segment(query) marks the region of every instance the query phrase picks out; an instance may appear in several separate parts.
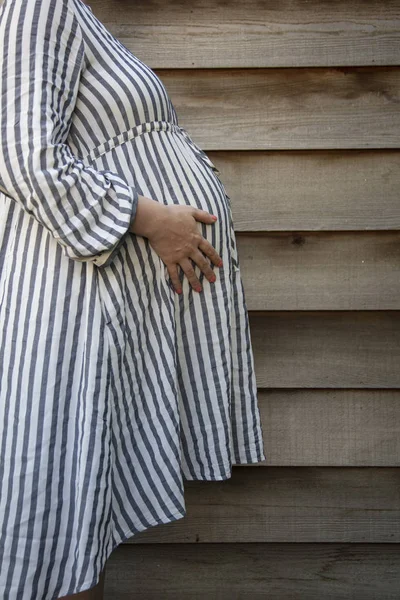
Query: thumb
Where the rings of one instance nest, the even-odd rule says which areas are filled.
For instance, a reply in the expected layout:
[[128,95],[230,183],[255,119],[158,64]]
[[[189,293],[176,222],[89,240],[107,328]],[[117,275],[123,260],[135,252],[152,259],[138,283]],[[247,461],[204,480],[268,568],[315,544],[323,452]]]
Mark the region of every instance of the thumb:
[[213,223],[217,220],[217,216],[213,215],[210,213],[206,211],[200,209],[196,209],[193,215],[196,220],[199,221],[206,223]]

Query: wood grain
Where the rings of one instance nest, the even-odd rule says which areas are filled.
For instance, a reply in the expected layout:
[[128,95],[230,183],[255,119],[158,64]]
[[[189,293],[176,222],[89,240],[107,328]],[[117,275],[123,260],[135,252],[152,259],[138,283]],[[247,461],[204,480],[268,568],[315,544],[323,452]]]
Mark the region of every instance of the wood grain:
[[258,395],[266,460],[253,466],[263,468],[267,466],[344,466],[349,467],[360,466],[382,466],[400,467],[400,390],[295,390],[291,389],[273,390],[259,390]]
[[250,313],[251,336],[255,358],[255,369],[258,387],[270,388],[400,388],[400,382],[400,311],[286,312]]
[[400,309],[400,232],[370,233],[321,233],[288,232],[284,233],[266,233],[257,235],[241,234],[236,236],[242,278],[245,290],[248,309],[256,311],[265,310],[385,310]]
[[220,171],[220,177],[231,200],[235,229],[239,231],[267,231],[400,230],[400,152],[396,150],[353,150],[301,151],[211,151],[207,154]]
[[210,0],[171,0],[167,3],[163,0],[136,0],[132,3],[128,0],[88,0],[94,12],[120,41],[143,61],[153,67],[179,68],[184,67],[202,68],[207,67],[294,67],[348,65],[383,65],[398,64],[400,17],[398,0],[385,0],[384,6],[377,0],[354,0],[350,3],[340,0],[333,5],[327,1],[309,0],[305,3],[299,0],[282,3],[232,0],[217,2]]
[[399,144],[400,114],[400,67],[359,67],[358,68],[246,69],[166,70],[158,73],[165,86],[179,117],[179,124],[187,130],[196,142],[205,150],[336,149],[397,148]]
[[338,600],[398,600],[400,585],[400,552],[394,544],[276,544],[272,543],[178,544],[121,545],[111,556],[107,564],[105,595],[106,599],[131,600],[136,596],[142,600],[204,600],[250,600],[259,599],[278,600],[319,600],[323,599]]
[[233,477],[227,481],[205,482],[185,482],[186,515],[177,521],[153,527],[128,539],[126,543],[230,543],[254,542],[371,543],[400,543],[400,469],[396,468],[274,467],[251,467],[234,467]]

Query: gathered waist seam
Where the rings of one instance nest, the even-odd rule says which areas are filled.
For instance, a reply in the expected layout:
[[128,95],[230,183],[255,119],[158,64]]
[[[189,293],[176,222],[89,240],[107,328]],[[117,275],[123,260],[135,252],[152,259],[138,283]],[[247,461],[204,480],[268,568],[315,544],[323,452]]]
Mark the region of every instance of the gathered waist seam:
[[142,123],[117,135],[105,142],[92,149],[82,160],[86,161],[88,160],[92,161],[116,147],[128,141],[145,133],[148,133],[154,131],[177,131],[182,133],[184,131],[182,127],[172,122],[160,120],[156,121]]

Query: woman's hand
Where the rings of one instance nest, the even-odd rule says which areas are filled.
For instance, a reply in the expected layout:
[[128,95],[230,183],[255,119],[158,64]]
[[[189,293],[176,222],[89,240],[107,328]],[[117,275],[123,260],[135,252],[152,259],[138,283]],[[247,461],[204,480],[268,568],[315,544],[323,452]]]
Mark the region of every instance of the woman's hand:
[[215,275],[209,263],[204,254],[217,266],[222,266],[222,260],[214,248],[200,233],[196,221],[200,221],[209,224],[214,224],[216,219],[210,213],[190,206],[178,205],[165,205],[147,197],[139,195],[138,204],[135,218],[130,230],[134,233],[148,238],[151,245],[166,265],[172,282],[177,292],[181,293],[181,284],[178,274],[177,266],[180,265],[195,290],[200,292],[202,288],[189,259],[190,258],[197,264],[210,282],[215,282]]

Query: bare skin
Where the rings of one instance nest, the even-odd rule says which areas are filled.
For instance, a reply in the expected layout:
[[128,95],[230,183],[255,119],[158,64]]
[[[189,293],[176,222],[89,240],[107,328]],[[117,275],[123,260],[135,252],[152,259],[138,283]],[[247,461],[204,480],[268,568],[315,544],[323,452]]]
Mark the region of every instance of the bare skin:
[[[139,195],[136,215],[130,230],[134,233],[148,238],[150,244],[165,264],[175,289],[180,294],[182,290],[177,268],[180,266],[188,278],[191,285],[199,293],[202,289],[189,258],[195,262],[211,283],[215,281],[216,277],[206,257],[215,265],[221,267],[223,261],[214,248],[201,234],[196,223],[198,221],[208,224],[214,224],[216,220],[213,215],[203,210],[188,206],[176,205],[165,205],[151,198]],[[104,592],[105,568],[100,577],[99,583],[92,589],[77,594],[66,596],[58,600],[103,600]]]
[[[151,245],[165,264],[176,292],[181,293],[181,284],[178,273],[178,265],[183,270],[194,290],[201,292],[202,290],[200,282],[196,275],[190,259],[199,267],[209,281],[213,283],[216,279],[207,257],[218,267],[222,267],[222,259],[210,243],[200,234],[196,221],[200,221],[209,224],[214,224],[216,219],[208,212],[190,206],[172,205],[165,205],[147,197],[139,195],[137,211],[131,231],[137,234],[148,238]],[[89,5],[86,0],[82,0],[84,4]]]
[[[176,291],[181,294],[181,284],[178,274],[178,266],[180,266],[188,278],[191,286],[200,293],[202,289],[189,258],[195,262],[211,283],[217,280],[206,256],[217,266],[222,267],[222,260],[214,248],[200,233],[196,223],[198,221],[208,224],[214,224],[216,220],[210,213],[190,206],[172,205],[165,205],[147,197],[139,195],[138,204],[135,219],[130,231],[134,233],[148,238],[151,245],[166,265],[172,282]],[[105,568],[100,577],[99,583],[92,589],[77,594],[65,596],[58,600],[104,600],[104,590]],[[86,4],[86,0],[81,0]]]
[[130,230],[134,233],[148,238],[151,245],[165,264],[176,291],[181,293],[181,284],[178,273],[178,266],[180,266],[188,278],[191,285],[196,291],[200,292],[202,288],[189,258],[193,260],[211,283],[217,279],[206,256],[217,266],[222,266],[222,259],[211,244],[202,236],[197,225],[196,220],[208,224],[215,224],[216,218],[211,214],[195,207],[180,205],[166,205],[147,197],[139,195],[137,210],[135,218]]
[[[177,268],[179,264],[187,276],[192,287],[197,291],[201,291],[200,283],[189,259],[190,258],[197,264],[210,282],[215,281],[215,275],[205,255],[217,266],[222,266],[222,260],[214,248],[200,233],[197,225],[197,221],[203,222],[207,224],[214,224],[215,220],[212,215],[206,211],[189,206],[177,205],[165,205],[147,197],[139,195],[138,204],[135,218],[130,230],[134,233],[148,238],[151,245],[166,265],[174,287],[180,294],[181,286]],[[77,594],[65,596],[58,600],[103,600],[104,590],[105,568],[100,577],[99,583],[94,588]]]

